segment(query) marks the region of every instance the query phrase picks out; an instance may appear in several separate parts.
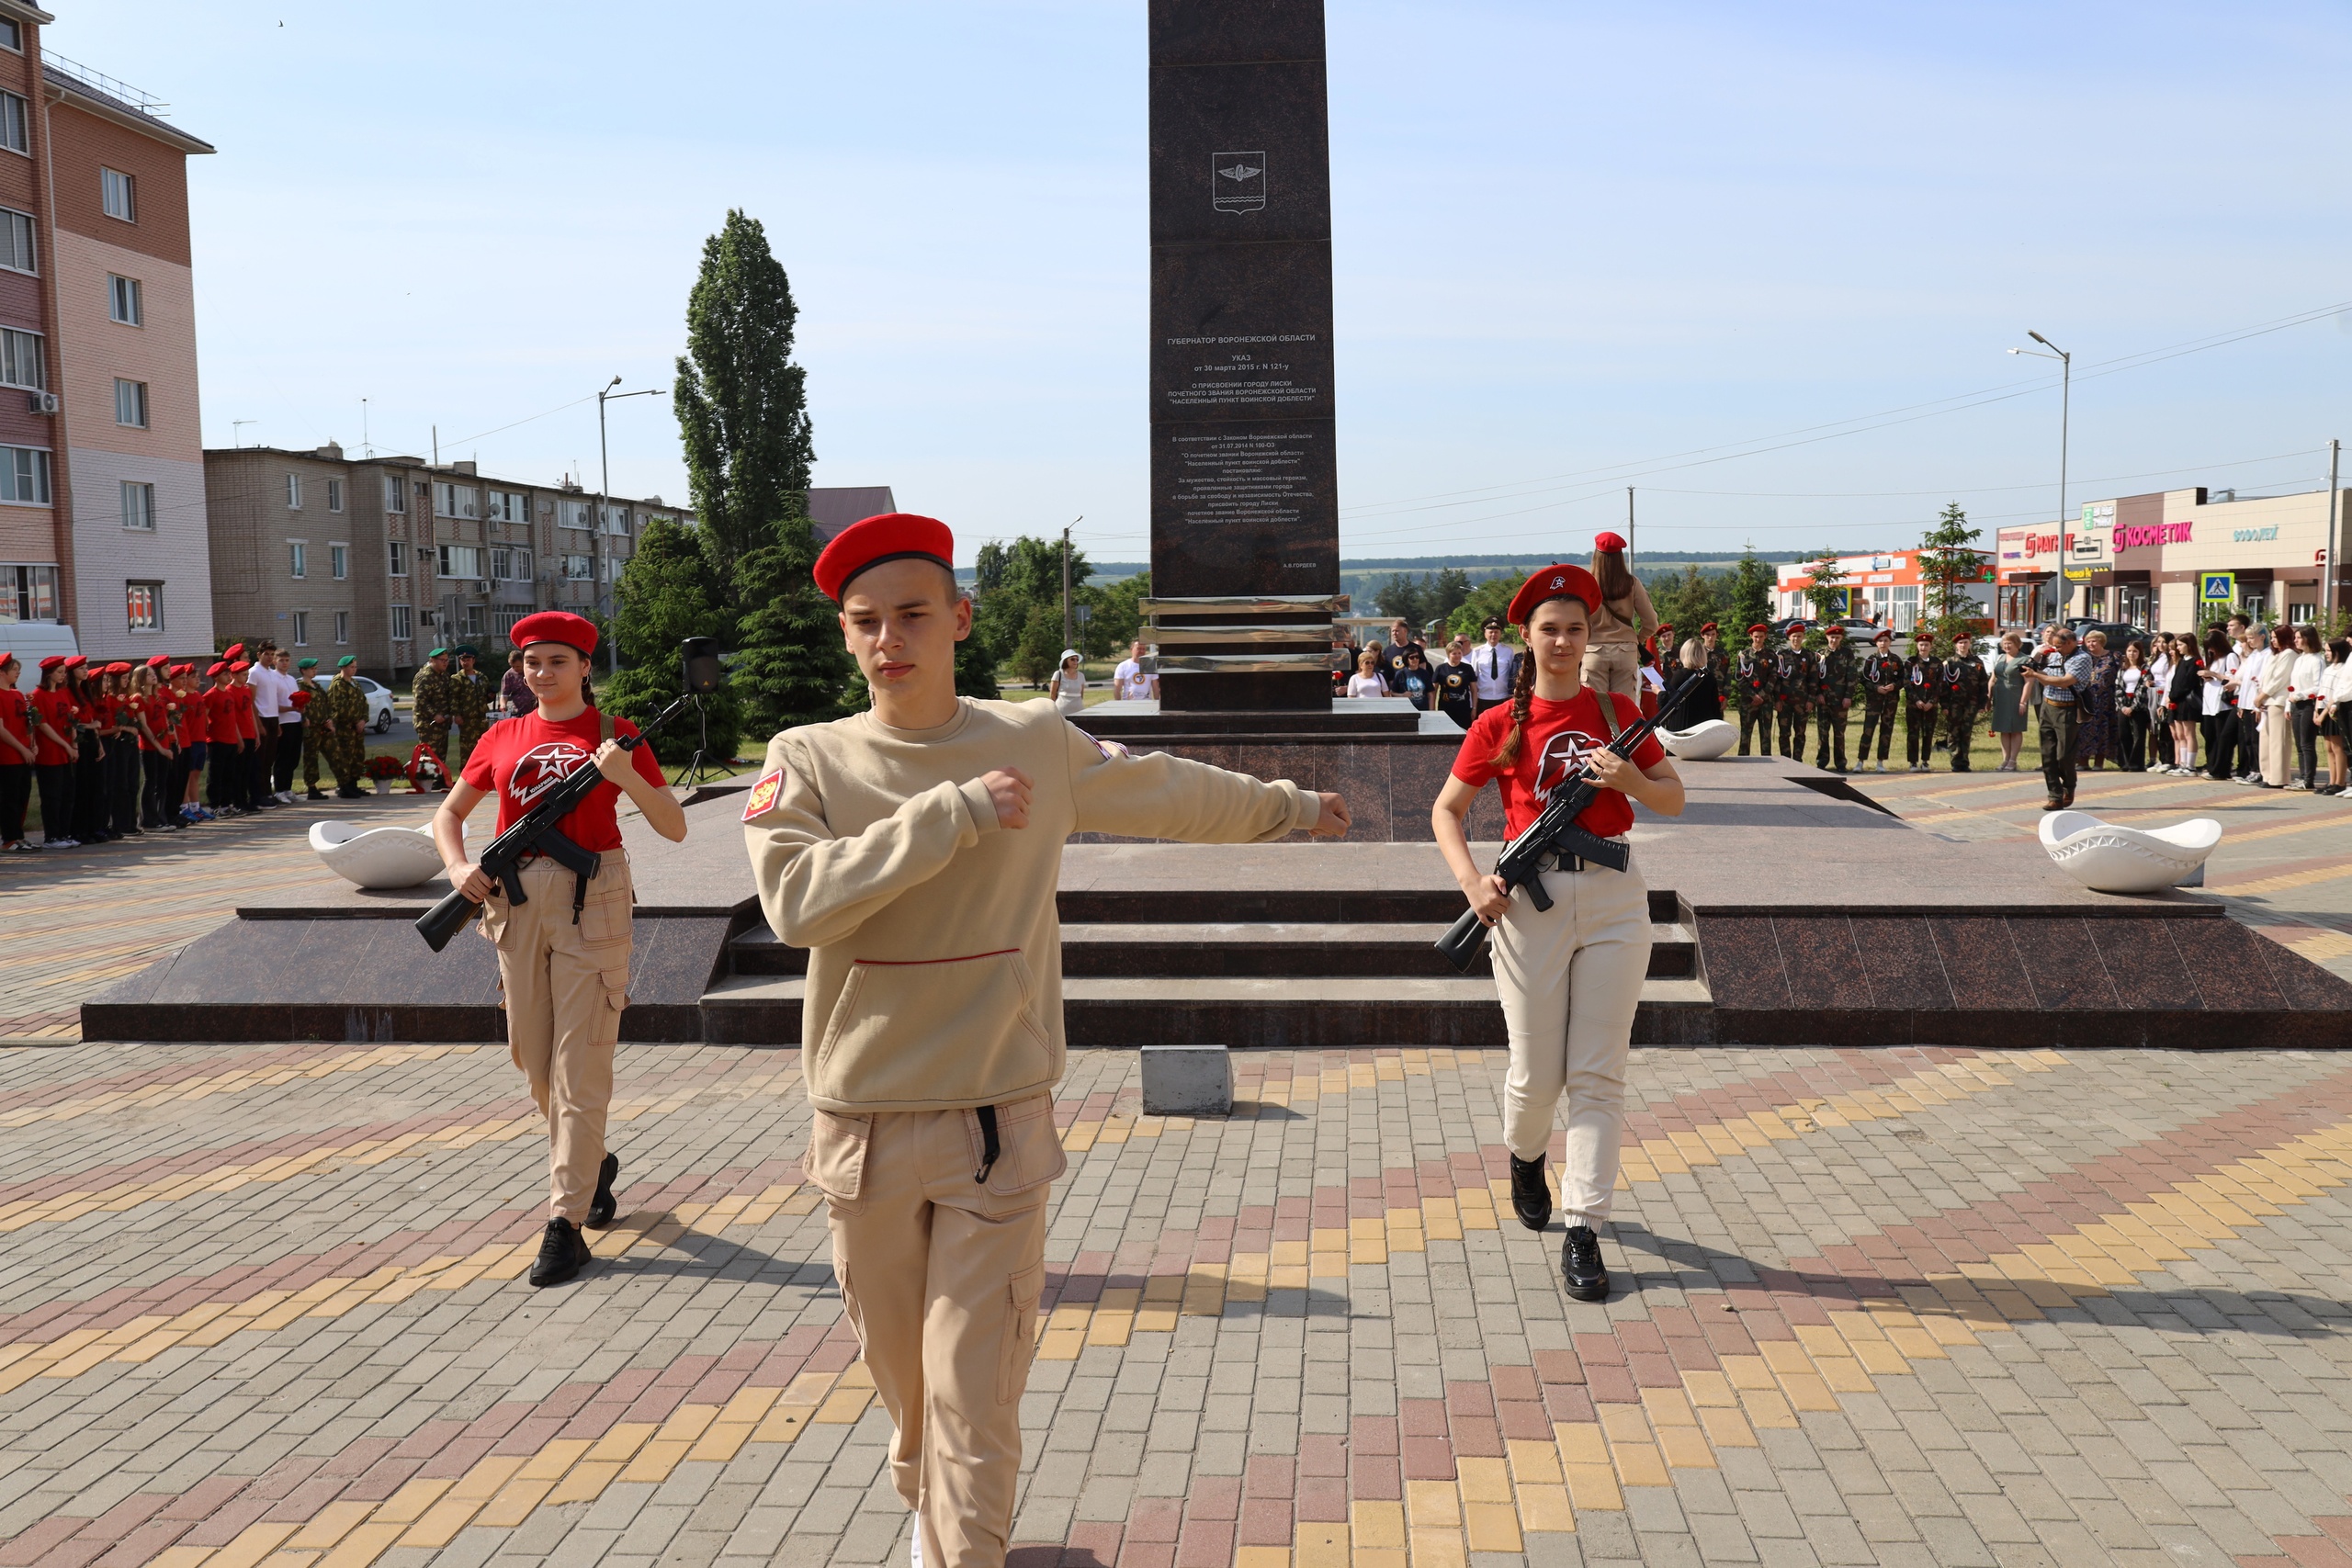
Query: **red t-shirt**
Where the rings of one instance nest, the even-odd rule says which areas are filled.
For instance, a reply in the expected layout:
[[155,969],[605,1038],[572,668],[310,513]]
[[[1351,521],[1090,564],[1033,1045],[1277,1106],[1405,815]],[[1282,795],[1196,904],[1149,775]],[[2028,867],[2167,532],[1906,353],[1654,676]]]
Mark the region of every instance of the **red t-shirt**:
[[236,745],[241,738],[234,709],[241,702],[232,687],[216,686],[202,693],[211,743]]
[[[1513,767],[1498,774],[1489,761],[1510,726],[1512,710],[1507,702],[1491,708],[1473,720],[1452,771],[1453,776],[1476,786],[1498,779],[1509,836],[1516,837],[1536,820],[1555,788],[1587,753],[1605,749],[1611,740],[1594,689],[1587,685],[1566,703],[1532,698],[1528,724]],[[1633,806],[1621,791],[1601,789],[1577,819],[1577,825],[1601,838],[1625,833],[1634,822]],[[1654,734],[1634,750],[1632,760],[1644,772],[1657,765],[1666,754]],[[1639,706],[1630,698],[1616,696],[1621,730],[1641,721]]]
[[239,738],[243,739],[257,739],[259,736],[258,722],[254,705],[256,694],[250,685],[232,682],[229,689],[234,699],[233,712]]
[[[489,728],[468,757],[460,773],[464,782],[486,793],[495,793],[499,801],[498,831],[503,831],[536,804],[540,795],[589,761],[601,739],[599,713],[592,706],[574,718],[558,724],[533,714],[503,721]],[[607,781],[560,822],[560,829],[581,848],[596,853],[623,847],[616,812],[620,787]],[[639,746],[631,753],[639,774],[652,784],[667,786],[650,747]],[[614,718],[616,739],[637,735],[637,728],[625,718]]]
[[58,765],[74,761],[74,728],[78,705],[70,689],[62,686],[38,691],[32,694],[30,701],[34,711],[66,744],[61,745],[43,735],[37,742],[36,765]]
[[[15,687],[0,688],[0,728],[19,741],[30,747],[33,739],[30,725],[30,703],[26,694]],[[0,745],[0,766],[15,766],[28,765],[28,759],[12,748]]]

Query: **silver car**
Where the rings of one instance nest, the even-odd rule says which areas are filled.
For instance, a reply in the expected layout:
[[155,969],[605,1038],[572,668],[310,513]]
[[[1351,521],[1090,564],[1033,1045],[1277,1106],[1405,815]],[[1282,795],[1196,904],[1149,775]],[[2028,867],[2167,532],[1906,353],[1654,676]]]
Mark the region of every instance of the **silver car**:
[[[369,728],[376,734],[389,733],[394,722],[395,706],[391,690],[368,677],[354,675],[353,679],[367,694],[369,714]],[[332,682],[333,675],[314,674],[311,678],[314,685],[322,692]]]

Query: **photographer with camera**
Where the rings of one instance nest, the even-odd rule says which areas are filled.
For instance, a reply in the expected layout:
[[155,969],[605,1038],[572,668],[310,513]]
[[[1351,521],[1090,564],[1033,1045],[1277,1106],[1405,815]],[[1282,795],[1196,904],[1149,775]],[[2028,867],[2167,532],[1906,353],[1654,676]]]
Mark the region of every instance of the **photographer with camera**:
[[[616,815],[616,798],[625,792],[654,830],[675,842],[686,837],[685,818],[649,747],[620,744],[639,733],[631,722],[598,713],[587,678],[599,635],[589,620],[551,610],[525,616],[510,633],[537,706],[532,714],[492,728],[468,753],[461,776],[434,817],[433,833],[455,892],[482,908],[482,930],[496,944],[511,1054],[549,1128],[551,1214],[529,1280],[537,1287],[574,1279],[591,1255],[579,1227],[609,1224],[616,1210],[611,1187],[620,1165],[605,1146],[615,1051],[630,970],[633,887]],[[566,856],[584,851],[593,874],[561,864],[553,850],[526,852],[510,889],[468,858],[463,824],[480,801],[496,795],[501,833],[581,769],[593,769],[605,780],[557,824]]]

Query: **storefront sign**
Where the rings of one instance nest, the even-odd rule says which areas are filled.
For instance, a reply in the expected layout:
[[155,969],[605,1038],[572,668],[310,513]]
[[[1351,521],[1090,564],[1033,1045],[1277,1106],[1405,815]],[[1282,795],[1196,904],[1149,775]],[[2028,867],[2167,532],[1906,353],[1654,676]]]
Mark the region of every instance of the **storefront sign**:
[[2167,524],[2116,526],[2111,531],[2112,547],[2119,553],[2126,549],[2192,543],[2193,520]]
[[2233,529],[2232,534],[2232,543],[2247,543],[2274,541],[2278,538],[2279,530],[2277,525],[2267,526]]
[[2234,604],[2237,597],[2234,571],[2209,571],[2199,573],[2199,598],[2203,604]]
[[2088,581],[2092,576],[2095,569],[2091,567],[2081,567],[2068,566],[2064,569],[2063,575],[2066,581]]

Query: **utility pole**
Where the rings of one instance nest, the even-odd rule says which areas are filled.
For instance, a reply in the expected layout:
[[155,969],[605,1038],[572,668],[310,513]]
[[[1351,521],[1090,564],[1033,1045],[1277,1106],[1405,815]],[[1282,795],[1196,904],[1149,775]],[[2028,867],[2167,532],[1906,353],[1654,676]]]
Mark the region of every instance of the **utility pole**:
[[1634,543],[1634,487],[1629,485],[1626,490],[1627,497],[1627,539],[1626,560],[1629,573],[1633,567],[1635,557]]
[[1067,525],[1062,532],[1062,592],[1064,615],[1064,648],[1071,647],[1073,631],[1070,570],[1070,540],[1071,525]]
[[[591,603],[599,614],[605,614],[605,592],[604,555],[601,541],[605,525],[609,488],[609,464],[606,436],[605,406],[608,397],[629,397],[659,394],[663,389],[649,389],[615,395],[610,389],[620,385],[623,378],[617,375],[597,393],[600,453],[600,489],[594,512],[591,517],[592,569]],[[617,671],[617,640],[608,629],[600,639],[607,654],[607,673]],[[616,617],[617,593],[614,592],[612,615]]]
[[2340,558],[2338,533],[2340,525],[2340,505],[2339,471],[2340,440],[2331,438],[2328,491],[2328,505],[2322,604],[2322,636],[2331,636],[2334,630],[2329,619],[2337,606],[2336,578]]
[[2058,359],[2062,364],[2062,411],[2060,494],[2058,514],[2061,551],[2056,614],[2062,614],[2072,591],[2065,587],[2065,563],[2071,552],[2067,502],[2067,471],[2071,376],[2071,354],[2059,348],[2038,331],[2029,330],[2028,335],[2048,352],[2010,348],[2008,354]]

